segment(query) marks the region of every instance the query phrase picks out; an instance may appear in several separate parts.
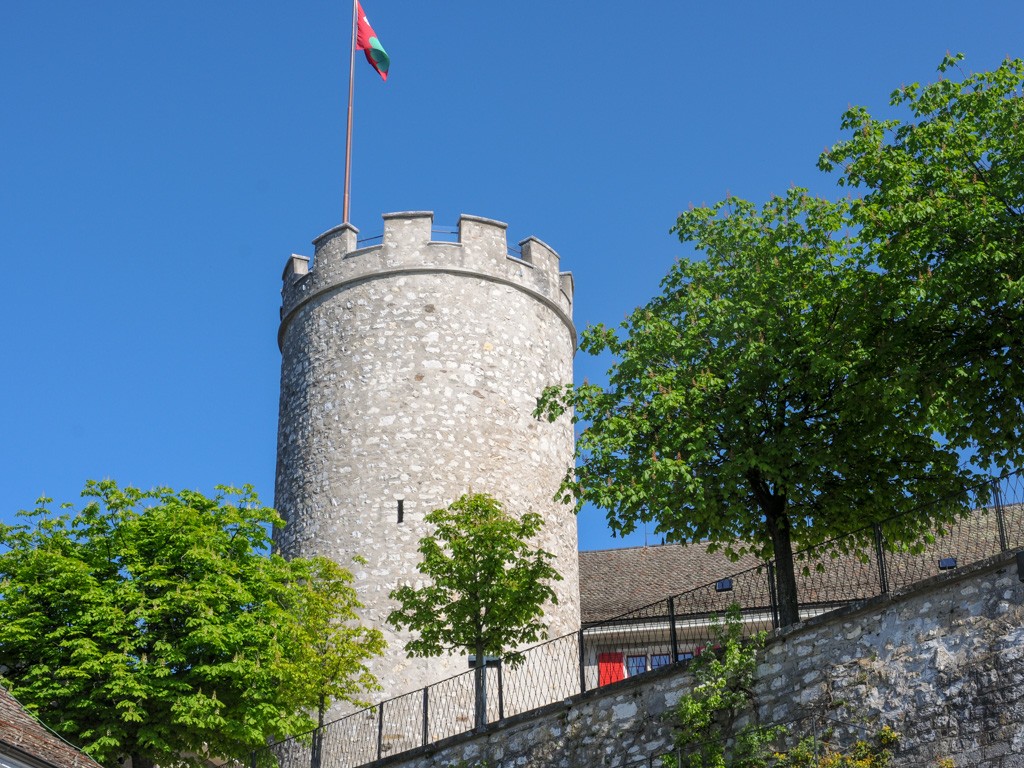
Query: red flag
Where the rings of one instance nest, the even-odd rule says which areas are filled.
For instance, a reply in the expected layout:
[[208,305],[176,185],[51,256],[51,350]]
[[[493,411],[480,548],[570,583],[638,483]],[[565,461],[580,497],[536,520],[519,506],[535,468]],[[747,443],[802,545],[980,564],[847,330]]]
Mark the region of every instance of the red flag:
[[358,28],[356,46],[357,50],[363,50],[367,60],[386,82],[389,66],[389,56],[381,44],[362,9],[361,4],[356,0],[358,19]]

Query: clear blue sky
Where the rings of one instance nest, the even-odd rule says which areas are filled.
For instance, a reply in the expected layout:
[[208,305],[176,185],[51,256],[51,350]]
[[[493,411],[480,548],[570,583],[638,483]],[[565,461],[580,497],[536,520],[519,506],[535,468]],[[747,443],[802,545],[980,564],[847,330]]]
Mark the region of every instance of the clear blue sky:
[[[4,253],[0,446],[0,520],[7,521],[42,493],[73,501],[87,478],[112,477],[122,483],[210,489],[216,483],[252,483],[268,501],[273,495],[279,356],[275,341],[281,270],[289,253],[311,253],[310,239],[340,222],[349,9],[345,0],[140,2],[13,0],[0,9],[0,245]],[[576,324],[615,323],[654,294],[673,259],[689,252],[667,233],[680,209],[732,193],[759,201],[796,183],[829,196],[837,191],[814,167],[818,152],[837,139],[840,114],[851,102],[884,111],[890,91],[904,82],[931,80],[945,51],[964,51],[967,69],[988,69],[1004,57],[1023,55],[1024,3],[1007,1],[719,2],[572,0],[507,2],[365,0],[365,10],[393,61],[388,84],[358,60],[352,221],[367,235],[379,234],[383,211],[434,210],[439,225],[454,225],[461,211],[508,221],[511,240],[535,235],[553,246],[576,277]],[[626,540],[609,538],[600,511],[581,515],[581,547],[588,549],[644,543],[643,531]],[[579,354],[575,375],[598,379],[606,365]]]

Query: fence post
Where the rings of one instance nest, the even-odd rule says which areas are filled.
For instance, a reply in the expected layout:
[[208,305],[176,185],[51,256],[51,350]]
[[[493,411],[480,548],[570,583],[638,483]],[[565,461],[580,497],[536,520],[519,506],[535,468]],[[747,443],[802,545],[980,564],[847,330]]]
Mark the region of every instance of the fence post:
[[579,666],[579,673],[580,693],[586,693],[586,677],[585,654],[585,648],[584,631],[582,627],[578,632]]
[[499,720],[504,720],[503,680],[503,670],[504,664],[500,659],[497,666],[498,686],[498,698]]
[[1005,527],[1004,512],[1001,496],[1001,492],[998,479],[993,479],[992,484],[993,502],[995,510],[1000,545],[1000,549],[1003,553],[1009,549]]
[[773,559],[767,562],[767,573],[769,590],[770,608],[772,619],[773,629],[778,629],[780,625],[778,601],[775,574],[775,567]]
[[873,529],[876,559],[878,563],[879,578],[881,594],[888,594],[890,589],[884,545],[884,536],[880,524],[874,523]]
[[672,663],[678,662],[679,658],[677,630],[676,621],[674,596],[668,597],[668,604],[670,624],[670,632]]
[[382,701],[378,706],[378,721],[377,744],[377,758],[379,761],[382,757],[383,751],[383,724],[384,702]]
[[256,754],[256,750],[252,750],[250,757],[250,768],[256,768],[257,761]]
[[425,686],[423,689],[422,706],[422,743],[425,747],[429,742],[429,686]]

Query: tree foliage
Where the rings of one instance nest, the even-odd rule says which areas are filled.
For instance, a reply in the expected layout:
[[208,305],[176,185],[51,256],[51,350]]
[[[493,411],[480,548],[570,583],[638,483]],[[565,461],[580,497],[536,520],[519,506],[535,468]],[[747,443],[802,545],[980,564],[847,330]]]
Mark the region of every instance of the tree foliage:
[[[350,700],[374,685],[362,663],[381,648],[380,634],[352,623],[358,603],[348,574],[329,561],[268,557],[268,526],[283,524],[275,512],[262,506],[252,489],[219,488],[217,496],[162,488],[146,492],[107,481],[89,483],[82,494],[90,501],[77,512],[51,513],[45,498],[34,511],[20,513],[25,523],[0,529],[0,669],[5,683],[27,707],[101,763],[113,765],[130,755],[135,766],[197,763],[206,756],[243,759],[268,739],[308,730],[314,723],[305,709],[317,706],[323,696]],[[326,643],[338,682],[323,685],[316,674],[324,659],[315,643]],[[329,639],[311,637],[306,621],[333,629]]]
[[286,626],[292,634],[288,639],[295,651],[292,679],[287,684],[305,689],[301,698],[315,702],[321,715],[332,701],[341,700],[362,704],[360,697],[367,692],[381,689],[363,664],[365,660],[383,652],[385,646],[381,632],[358,625],[355,609],[361,606],[354,600],[353,577],[351,572],[328,559],[318,557],[310,559],[296,559],[289,562],[295,575],[290,594],[285,604],[294,620]]
[[[289,563],[296,573],[286,605],[292,621],[287,623],[287,641],[293,655],[287,667],[287,679],[282,683],[316,711],[318,727],[323,726],[331,704],[336,701],[345,701],[361,706],[369,706],[363,695],[381,688],[365,664],[367,660],[384,652],[386,643],[380,631],[362,626],[354,609],[362,607],[355,597],[352,573],[331,560],[317,557],[310,559],[294,559]],[[322,757],[323,731],[317,730],[313,735],[311,765],[320,766]]]
[[666,768],[763,768],[772,754],[771,743],[785,732],[783,728],[750,722],[738,727],[735,722],[741,717],[750,715],[753,702],[758,650],[764,646],[765,632],[744,639],[741,614],[738,605],[733,604],[722,621],[712,626],[715,639],[712,647],[691,662],[692,690],[680,698],[672,713],[674,729],[673,741],[677,751],[661,759]]
[[[628,534],[639,521],[654,522],[669,541],[704,541],[733,555],[749,552],[763,559],[775,558],[781,620],[787,625],[798,620],[793,548],[803,548],[941,498],[954,497],[943,513],[951,516],[963,502],[968,473],[959,468],[956,452],[936,442],[931,430],[915,418],[916,406],[900,380],[875,367],[873,331],[884,278],[868,264],[853,237],[843,232],[849,210],[847,203],[831,203],[795,189],[760,206],[735,198],[681,214],[674,230],[684,242],[693,242],[704,257],[677,261],[662,283],[663,293],[629,315],[618,332],[600,325],[586,330],[580,348],[593,355],[610,352],[614,360],[607,387],[590,384],[550,388],[542,395],[537,411],[553,419],[569,406],[586,426],[577,442],[578,467],[563,485],[568,498],[604,509],[613,530]],[[886,531],[893,539],[912,540],[929,528],[928,516],[906,516]]]
[[514,664],[522,658],[515,648],[546,638],[546,626],[543,621],[543,605],[558,603],[550,582],[562,579],[551,564],[554,555],[529,543],[540,530],[544,521],[537,513],[525,513],[519,519],[505,512],[500,502],[485,493],[463,495],[447,508],[434,510],[424,517],[436,530],[420,540],[419,551],[423,558],[417,569],[431,581],[418,589],[406,584],[390,593],[399,606],[388,616],[388,623],[398,628],[409,628],[417,635],[404,646],[411,656],[431,657],[450,652],[475,654],[477,671],[477,725],[482,725],[482,671],[486,656],[495,656]]
[[[775,755],[771,768],[888,768],[892,763],[894,748],[899,744],[899,735],[890,726],[883,726],[877,732],[858,740],[848,749],[837,749],[827,744],[820,744],[813,736],[805,738],[790,750]],[[942,768],[943,763],[938,761],[935,768]]]
[[923,419],[959,448],[973,450],[981,464],[1020,465],[1024,449],[1024,243],[1024,60],[1010,58],[993,70],[955,78],[962,56],[947,56],[939,67],[942,77],[932,84],[904,86],[891,95],[891,105],[909,116],[905,119],[876,119],[863,107],[853,107],[843,116],[842,127],[850,135],[820,157],[821,169],[840,172],[839,183],[865,193],[853,204],[852,219],[874,263],[886,276],[887,305],[876,323],[880,350],[887,351],[889,365],[899,368],[905,386],[920,398]]
[[[671,714],[675,751],[662,757],[662,764],[668,768],[888,768],[899,739],[898,734],[886,725],[854,742],[849,748],[838,748],[816,734],[800,739],[791,749],[779,750],[776,745],[791,734],[793,724],[764,725],[756,720],[755,684],[758,654],[764,645],[766,633],[745,637],[739,605],[732,604],[723,619],[712,626],[715,638],[712,648],[691,661],[692,689],[680,698]],[[820,735],[826,737],[830,735],[827,727]]]

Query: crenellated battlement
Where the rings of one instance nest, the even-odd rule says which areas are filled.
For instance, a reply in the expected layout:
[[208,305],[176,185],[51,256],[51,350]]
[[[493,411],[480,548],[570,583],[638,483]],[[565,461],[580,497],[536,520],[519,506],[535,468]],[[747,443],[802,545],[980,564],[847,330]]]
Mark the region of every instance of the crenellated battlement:
[[410,211],[383,214],[384,230],[380,243],[360,248],[358,238],[359,230],[350,224],[341,224],[315,238],[313,259],[292,254],[286,263],[283,275],[281,318],[283,332],[290,318],[298,308],[315,297],[353,283],[405,274],[444,273],[465,275],[514,286],[534,296],[557,312],[572,331],[573,278],[571,273],[559,271],[559,255],[543,241],[530,237],[520,242],[518,253],[510,253],[507,241],[507,224],[495,220],[463,214],[458,223],[458,240],[454,242],[433,240],[433,212]]

